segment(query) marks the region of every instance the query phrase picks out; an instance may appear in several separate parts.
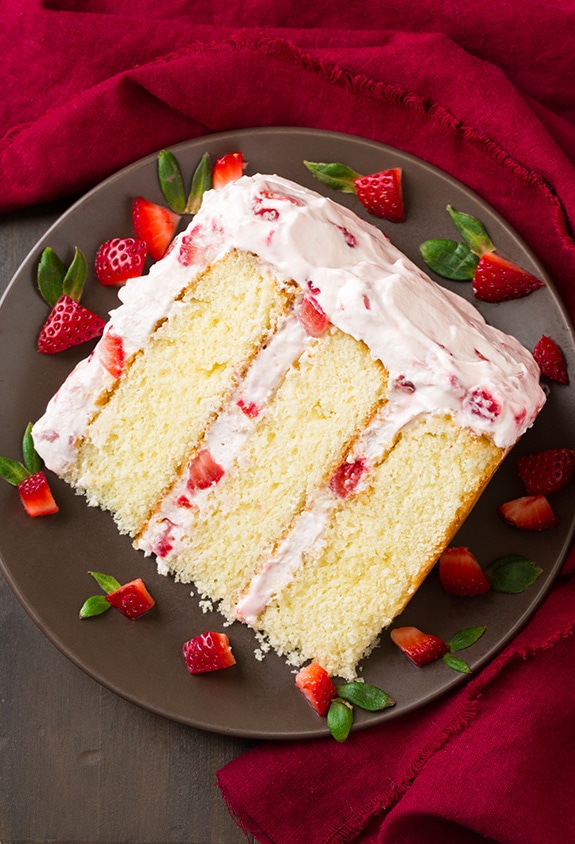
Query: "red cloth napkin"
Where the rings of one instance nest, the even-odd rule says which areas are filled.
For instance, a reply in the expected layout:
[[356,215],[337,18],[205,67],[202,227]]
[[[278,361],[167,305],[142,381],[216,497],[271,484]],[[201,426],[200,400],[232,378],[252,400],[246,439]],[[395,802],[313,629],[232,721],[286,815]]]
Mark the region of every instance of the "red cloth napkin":
[[[431,0],[357,0],[351,5],[320,0],[299,6],[280,0],[161,0],[3,0],[0,9],[0,185],[0,212],[80,193],[126,164],[170,144],[220,130],[277,125],[316,127],[372,138],[417,155],[462,180],[496,208],[517,229],[547,267],[573,318],[575,314],[575,62],[575,3],[571,0],[479,0],[468,4]],[[219,784],[238,823],[264,844],[324,844],[336,842],[428,844],[490,840],[512,844],[574,841],[575,805],[572,801],[575,693],[574,589],[575,556],[573,552],[562,576],[529,625],[501,655],[457,692],[415,713],[355,734],[342,746],[331,740],[261,744],[219,771]]]

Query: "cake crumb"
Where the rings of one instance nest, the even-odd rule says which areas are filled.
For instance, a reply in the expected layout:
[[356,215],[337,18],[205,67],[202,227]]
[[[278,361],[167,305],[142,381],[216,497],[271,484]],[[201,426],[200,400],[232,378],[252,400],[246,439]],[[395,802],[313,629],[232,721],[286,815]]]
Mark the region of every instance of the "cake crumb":
[[213,605],[211,600],[202,600],[198,603],[203,613],[205,614],[209,612],[213,611]]

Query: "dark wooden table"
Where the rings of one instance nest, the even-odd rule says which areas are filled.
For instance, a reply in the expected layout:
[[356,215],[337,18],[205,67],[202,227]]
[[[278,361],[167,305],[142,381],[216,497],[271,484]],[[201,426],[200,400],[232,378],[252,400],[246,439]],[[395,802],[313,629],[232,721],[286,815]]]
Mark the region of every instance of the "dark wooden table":
[[[66,659],[39,631],[0,575],[0,844],[39,842],[135,842],[139,844],[234,844],[247,841],[232,821],[215,782],[215,771],[250,746],[248,741],[207,733],[174,723],[127,702],[104,689]],[[4,290],[17,268],[41,235],[68,205],[56,204],[0,217],[0,292]],[[1,400],[8,403],[11,397],[3,395]]]

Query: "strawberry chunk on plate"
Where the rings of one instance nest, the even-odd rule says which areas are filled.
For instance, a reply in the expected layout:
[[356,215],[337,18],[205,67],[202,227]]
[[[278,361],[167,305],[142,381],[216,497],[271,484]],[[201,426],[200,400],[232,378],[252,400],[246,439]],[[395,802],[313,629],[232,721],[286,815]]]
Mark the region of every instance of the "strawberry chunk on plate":
[[472,285],[473,293],[477,299],[488,302],[499,302],[522,298],[544,286],[544,282],[527,272],[517,265],[493,252],[485,252],[481,257],[474,275]]
[[217,160],[214,166],[212,176],[212,185],[214,189],[219,189],[229,182],[239,179],[243,174],[244,164],[242,152],[235,152],[226,154]]
[[182,650],[183,655],[188,671],[192,674],[206,673],[230,667],[236,663],[230,644],[228,636],[222,633],[208,631],[198,635],[184,644]]
[[425,633],[412,625],[393,629],[390,634],[392,640],[409,659],[419,668],[443,657],[448,652],[448,645],[440,638],[432,634]]
[[516,460],[517,471],[528,495],[548,495],[564,487],[571,479],[575,473],[575,449],[563,448],[552,448],[543,451],[523,456]]
[[147,612],[155,605],[155,601],[147,589],[141,578],[138,578],[121,586],[117,589],[104,597],[109,604],[117,609],[128,618],[135,619]]
[[159,260],[165,253],[173,238],[180,220],[180,216],[170,209],[159,205],[139,196],[134,199],[132,206],[132,221],[134,232],[137,238],[147,244],[150,256],[155,260]]
[[498,509],[498,514],[507,522],[513,526],[526,531],[539,531],[549,529],[558,525],[558,521],[546,497],[542,495],[525,496],[503,503]]
[[337,694],[336,688],[327,671],[318,662],[312,662],[299,671],[295,679],[296,685],[304,695],[306,699],[315,711],[321,716],[326,715],[332,701]]
[[57,513],[59,509],[54,499],[46,478],[44,472],[40,470],[20,482],[17,486],[21,501],[25,508],[27,513],[32,517],[42,516]]
[[463,596],[473,596],[486,593],[490,588],[490,584],[477,559],[467,547],[450,547],[445,550],[439,559],[439,575],[444,590],[449,594]]

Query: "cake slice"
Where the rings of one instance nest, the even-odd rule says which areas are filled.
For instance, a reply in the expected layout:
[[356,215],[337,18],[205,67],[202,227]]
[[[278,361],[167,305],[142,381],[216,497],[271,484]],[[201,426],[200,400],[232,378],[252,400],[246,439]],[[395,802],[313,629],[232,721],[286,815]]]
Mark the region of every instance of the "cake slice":
[[71,373],[33,429],[34,442],[46,465],[87,496],[88,503],[110,510],[120,530],[133,536],[135,547],[156,558],[160,572],[196,585],[202,597],[215,601],[227,619],[243,621],[262,633],[294,665],[316,658],[331,674],[351,679],[380,632],[405,606],[471,510],[505,455],[534,421],[544,402],[536,362],[517,340],[488,325],[472,304],[434,283],[377,229],[328,199],[280,177],[256,175],[206,193],[199,213],[147,276],[129,281],[94,353]]

